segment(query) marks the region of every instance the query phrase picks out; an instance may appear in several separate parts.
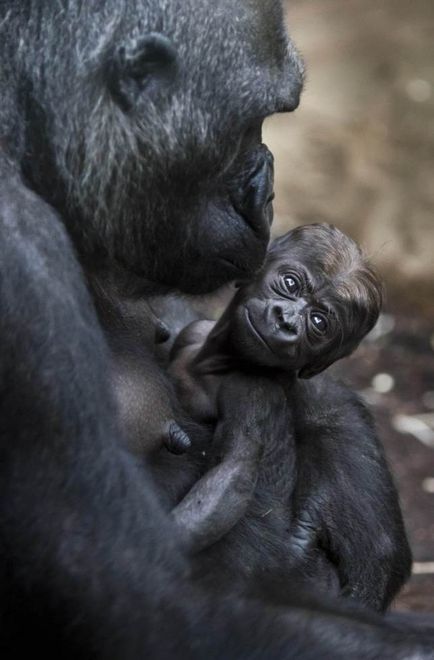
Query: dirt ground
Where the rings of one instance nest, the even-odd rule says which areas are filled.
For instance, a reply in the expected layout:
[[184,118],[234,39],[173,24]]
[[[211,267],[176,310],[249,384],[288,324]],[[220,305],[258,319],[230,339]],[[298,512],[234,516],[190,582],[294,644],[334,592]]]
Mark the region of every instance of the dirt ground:
[[373,410],[401,496],[407,526],[414,554],[414,576],[397,601],[400,608],[434,612],[434,182],[434,2],[430,0],[307,0],[291,0],[287,3],[289,28],[307,63],[307,85],[300,109],[294,115],[277,117],[268,123],[264,137],[276,155],[276,234],[295,225],[316,221],[332,222],[363,243],[386,280],[389,301],[379,327],[352,358],[341,365],[337,371],[366,397]]
[[404,310],[384,315],[377,329],[352,358],[343,362],[336,370],[338,375],[360,392],[372,408],[400,494],[407,528],[414,556],[414,575],[396,603],[400,608],[434,612],[434,349],[433,319],[415,317]]

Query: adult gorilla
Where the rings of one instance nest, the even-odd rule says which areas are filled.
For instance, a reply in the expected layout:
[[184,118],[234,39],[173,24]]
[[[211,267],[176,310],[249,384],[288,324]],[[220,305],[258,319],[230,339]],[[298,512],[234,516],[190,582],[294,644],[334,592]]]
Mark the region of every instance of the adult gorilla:
[[109,273],[115,270],[188,291],[204,291],[261,265],[268,237],[267,214],[243,208],[238,195],[254,159],[263,167],[264,152],[257,146],[263,117],[296,106],[300,87],[300,65],[286,39],[280,7],[275,0],[99,0],[90,3],[82,0],[3,0],[0,4],[1,99],[0,256],[0,447],[1,649],[6,659],[37,651],[48,658],[231,657],[374,657],[389,658],[432,657],[429,635],[402,631],[361,614],[347,615],[332,608],[307,605],[288,610],[204,596],[191,586],[170,525],[156,500],[151,482],[122,448],[108,372],[107,348],[78,262],[93,262]]

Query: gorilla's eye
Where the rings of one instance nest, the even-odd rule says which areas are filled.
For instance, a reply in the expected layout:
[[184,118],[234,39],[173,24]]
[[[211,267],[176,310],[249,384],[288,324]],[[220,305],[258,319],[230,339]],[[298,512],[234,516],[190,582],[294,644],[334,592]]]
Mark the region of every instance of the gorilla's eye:
[[321,334],[326,334],[328,327],[328,321],[325,315],[317,312],[313,312],[310,317],[313,326],[316,331]]
[[283,281],[286,291],[292,295],[297,295],[301,289],[301,285],[300,281],[296,276],[292,275],[286,275],[283,277]]

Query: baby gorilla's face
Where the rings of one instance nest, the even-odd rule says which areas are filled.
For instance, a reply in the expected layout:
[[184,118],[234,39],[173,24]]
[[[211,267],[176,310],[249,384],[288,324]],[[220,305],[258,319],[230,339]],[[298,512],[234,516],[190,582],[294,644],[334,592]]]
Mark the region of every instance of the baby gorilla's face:
[[276,367],[300,372],[299,376],[309,376],[320,371],[330,364],[330,356],[333,352],[334,347],[344,339],[342,311],[333,299],[333,287],[317,267],[309,267],[295,256],[291,259],[286,255],[271,260],[256,280],[240,289],[234,301],[231,338],[238,352],[250,361],[263,366]]

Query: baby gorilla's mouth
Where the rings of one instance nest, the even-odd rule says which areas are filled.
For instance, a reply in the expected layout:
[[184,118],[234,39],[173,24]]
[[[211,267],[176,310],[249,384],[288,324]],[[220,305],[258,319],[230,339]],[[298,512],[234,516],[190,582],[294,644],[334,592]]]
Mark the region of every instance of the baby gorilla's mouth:
[[260,342],[269,352],[274,354],[274,352],[262,335],[256,327],[251,317],[247,306],[245,306],[245,316],[248,326],[254,335]]

